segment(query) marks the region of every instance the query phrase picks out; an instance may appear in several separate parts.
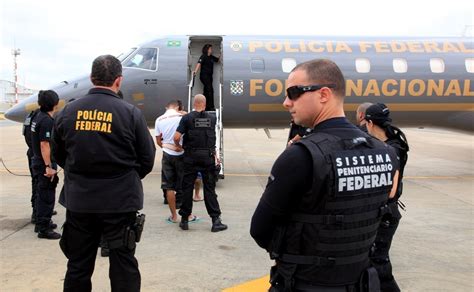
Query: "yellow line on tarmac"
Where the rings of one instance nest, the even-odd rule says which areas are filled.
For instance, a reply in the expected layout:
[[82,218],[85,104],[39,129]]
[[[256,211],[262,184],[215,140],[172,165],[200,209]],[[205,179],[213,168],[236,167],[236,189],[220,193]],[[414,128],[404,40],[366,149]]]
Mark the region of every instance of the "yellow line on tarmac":
[[253,280],[240,284],[236,286],[224,289],[222,292],[263,292],[267,291],[270,287],[269,280],[269,275],[268,275],[261,278]]

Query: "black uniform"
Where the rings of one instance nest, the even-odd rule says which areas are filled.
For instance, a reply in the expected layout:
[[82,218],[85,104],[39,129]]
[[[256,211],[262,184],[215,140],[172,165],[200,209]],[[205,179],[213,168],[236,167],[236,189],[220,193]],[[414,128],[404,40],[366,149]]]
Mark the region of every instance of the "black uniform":
[[32,191],[31,199],[32,213],[31,221],[34,223],[36,222],[36,208],[37,186],[37,177],[33,173],[32,160],[34,155],[33,152],[31,140],[31,124],[33,120],[39,111],[39,108],[37,110],[30,112],[26,118],[23,125],[23,130],[22,132],[25,139],[25,143],[26,143],[28,147],[27,154],[28,164],[31,177]]
[[[36,208],[36,219],[37,231],[44,233],[51,229],[51,218],[54,210],[55,198],[55,191],[58,181],[57,175],[56,174],[52,180],[44,175],[46,172],[46,167],[41,152],[41,142],[50,142],[52,133],[54,120],[48,113],[39,111],[35,116],[31,123],[31,143],[33,152],[32,165],[33,175],[37,185],[37,194],[35,202]],[[52,163],[49,167],[57,169],[56,164]]]
[[200,58],[198,62],[201,66],[200,71],[200,79],[203,84],[204,88],[203,90],[203,94],[206,98],[206,111],[211,111],[215,110],[214,101],[213,78],[213,69],[214,63],[218,62],[220,59],[212,55],[209,56],[204,53]]
[[392,273],[392,266],[390,261],[389,252],[393,237],[398,227],[401,216],[398,205],[398,200],[402,193],[403,187],[403,175],[408,156],[406,148],[402,146],[398,139],[394,138],[386,141],[386,143],[394,148],[400,161],[400,168],[398,184],[396,196],[389,200],[388,204],[391,211],[383,216],[382,221],[378,230],[373,249],[370,256],[373,265],[377,270],[380,279],[381,291],[400,291]]
[[211,218],[218,218],[221,214],[219,205],[215,191],[216,180],[215,165],[215,156],[216,138],[215,134],[216,118],[203,111],[199,112],[194,111],[184,116],[183,116],[176,131],[183,135],[183,147],[185,151],[183,159],[184,163],[184,173],[182,186],[183,194],[183,199],[181,208],[178,213],[186,219],[192,212],[194,183],[198,172],[201,172],[203,181],[204,199],[207,211]]
[[90,291],[95,259],[101,235],[108,241],[110,250],[110,275],[112,291],[139,291],[141,279],[135,254],[135,247],[124,243],[125,230],[135,222],[137,211],[143,208],[143,190],[141,180],[152,170],[155,154],[155,147],[144,118],[139,109],[123,101],[113,92],[107,89],[93,88],[83,97],[67,105],[57,116],[54,131],[54,155],[59,165],[63,167],[65,172],[64,187],[60,197],[60,202],[67,210],[62,239],[60,243],[62,249],[69,261],[64,284],[64,291]]
[[369,250],[372,244],[383,213],[387,211],[386,204],[391,187],[394,174],[398,164],[396,156],[390,147],[360,131],[345,118],[333,118],[316,125],[313,133],[285,150],[274,164],[267,186],[253,217],[251,225],[251,235],[260,246],[268,251],[276,263],[271,272],[272,291],[327,291],[329,285],[335,291],[352,291],[359,282],[361,275],[366,274],[373,289],[377,289],[378,280],[374,269],[369,269]]

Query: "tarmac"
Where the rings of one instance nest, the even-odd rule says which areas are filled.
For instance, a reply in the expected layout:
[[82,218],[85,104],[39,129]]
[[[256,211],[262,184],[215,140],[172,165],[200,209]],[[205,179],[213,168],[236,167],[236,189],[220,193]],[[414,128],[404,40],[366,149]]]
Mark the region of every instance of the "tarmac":
[[[264,189],[272,164],[285,147],[288,129],[270,130],[272,138],[268,138],[263,130],[247,129],[230,129],[224,131],[225,159],[225,179],[219,181],[217,187],[223,222],[230,226],[226,232],[210,233],[211,224],[202,201],[194,204],[194,213],[201,218],[199,222],[191,224],[188,232],[181,231],[177,225],[165,222],[170,210],[164,205],[160,186],[161,150],[157,150],[155,166],[152,173],[144,179],[146,224],[143,237],[136,250],[142,277],[142,291],[218,291],[249,282],[242,291],[264,291],[271,262],[266,252],[257,246],[249,234],[250,219]],[[474,231],[473,210],[474,180],[474,138],[473,134],[433,128],[407,128],[406,132],[411,149],[405,174],[403,200],[407,207],[394,240],[391,253],[395,277],[403,291],[474,291],[473,244]],[[56,241],[38,239],[33,231],[33,225],[29,223],[31,212],[30,204],[31,188],[26,159],[26,146],[22,137],[20,124],[4,120],[0,124],[0,155],[6,166],[14,173],[27,176],[13,176],[0,165],[0,291],[61,291],[67,262]],[[110,291],[108,276],[108,259],[98,256],[93,277],[93,291]],[[65,216],[65,209],[57,203],[58,215],[52,218],[61,226]]]

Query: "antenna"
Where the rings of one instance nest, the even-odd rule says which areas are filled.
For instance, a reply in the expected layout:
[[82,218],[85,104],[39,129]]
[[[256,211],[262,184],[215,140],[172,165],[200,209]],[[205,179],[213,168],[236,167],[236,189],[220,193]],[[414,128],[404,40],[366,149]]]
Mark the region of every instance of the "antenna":
[[18,103],[18,79],[17,68],[18,70],[17,61],[17,57],[21,54],[21,50],[19,49],[14,48],[12,51],[12,53],[14,60],[14,80],[15,98],[15,103]]

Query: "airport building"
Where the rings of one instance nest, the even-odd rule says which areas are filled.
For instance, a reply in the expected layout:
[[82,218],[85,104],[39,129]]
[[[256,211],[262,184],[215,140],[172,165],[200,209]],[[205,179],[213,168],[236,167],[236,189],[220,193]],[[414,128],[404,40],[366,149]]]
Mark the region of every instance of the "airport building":
[[[0,80],[0,112],[3,112],[15,104],[15,83],[7,80]],[[18,84],[18,101],[22,100],[28,97],[33,94],[37,93],[37,91],[30,89]]]

